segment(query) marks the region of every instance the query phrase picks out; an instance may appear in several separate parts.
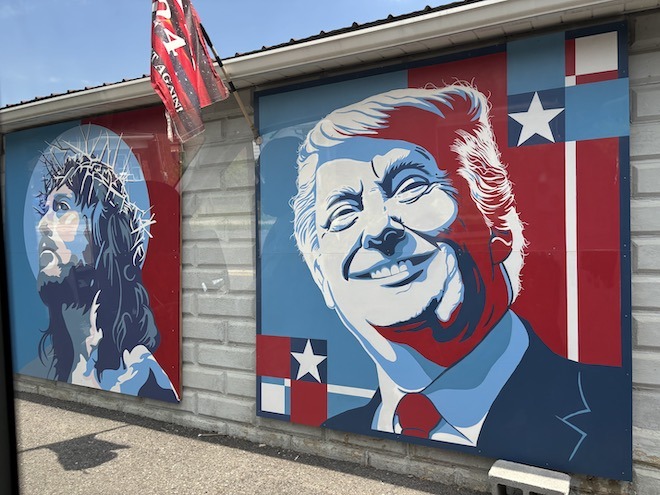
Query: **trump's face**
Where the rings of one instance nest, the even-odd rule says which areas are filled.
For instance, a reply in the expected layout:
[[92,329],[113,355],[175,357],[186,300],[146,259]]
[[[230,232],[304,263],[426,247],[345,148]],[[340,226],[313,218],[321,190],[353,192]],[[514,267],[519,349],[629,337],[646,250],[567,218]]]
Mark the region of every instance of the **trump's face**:
[[449,229],[457,217],[458,205],[450,182],[433,157],[423,149],[408,143],[370,139],[369,148],[373,153],[371,159],[340,158],[326,162],[318,169],[316,177],[316,224],[319,245],[318,266],[325,282],[322,286],[327,303],[336,307],[349,322],[363,320],[371,325],[382,326],[413,320],[430,306],[441,320],[448,321],[463,299],[463,287],[454,249],[448,244],[437,241],[438,235]]
[[[425,149],[407,142],[373,138],[352,138],[347,145],[340,145],[333,156],[318,167],[316,174],[316,199],[315,208],[318,249],[312,272],[328,306],[335,309],[344,323],[362,340],[378,348],[381,339],[408,344],[433,361],[446,365],[456,361],[475,346],[501,315],[508,302],[507,291],[501,269],[493,260],[489,247],[491,233],[463,185],[460,193],[453,182],[463,179],[451,176],[446,172],[449,163],[440,163]],[[448,152],[446,160],[455,160]]]
[[39,247],[39,279],[40,285],[49,281],[61,281],[68,275],[72,267],[88,265],[92,263],[92,257],[90,244],[91,232],[88,216],[83,214],[80,206],[76,204],[73,192],[66,186],[61,186],[49,194],[46,203],[46,212],[37,225],[40,236]]

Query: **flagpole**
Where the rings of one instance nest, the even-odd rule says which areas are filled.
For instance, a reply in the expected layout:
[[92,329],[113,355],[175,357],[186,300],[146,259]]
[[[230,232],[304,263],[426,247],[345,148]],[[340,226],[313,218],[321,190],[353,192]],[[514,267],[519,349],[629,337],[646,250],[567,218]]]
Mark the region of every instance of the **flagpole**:
[[234,96],[244,117],[248,123],[252,131],[255,140],[257,144],[261,144],[261,138],[253,122],[250,118],[239,94],[226,70],[220,57],[215,49],[207,32],[202,23],[200,23],[201,30],[207,44],[210,48],[220,69],[221,69],[228,86],[229,90]]

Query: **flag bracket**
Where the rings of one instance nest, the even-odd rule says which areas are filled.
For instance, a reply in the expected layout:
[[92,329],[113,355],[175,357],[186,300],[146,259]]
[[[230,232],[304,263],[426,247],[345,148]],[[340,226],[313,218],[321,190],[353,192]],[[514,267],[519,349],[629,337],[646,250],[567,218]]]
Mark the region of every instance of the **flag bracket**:
[[225,80],[229,90],[233,94],[242,113],[249,125],[253,134],[254,139],[257,144],[261,144],[261,138],[252,120],[249,116],[247,111],[239,94],[224,66],[224,65],[213,44],[204,26],[200,23],[201,30],[205,40],[212,52],[219,67],[222,71]]

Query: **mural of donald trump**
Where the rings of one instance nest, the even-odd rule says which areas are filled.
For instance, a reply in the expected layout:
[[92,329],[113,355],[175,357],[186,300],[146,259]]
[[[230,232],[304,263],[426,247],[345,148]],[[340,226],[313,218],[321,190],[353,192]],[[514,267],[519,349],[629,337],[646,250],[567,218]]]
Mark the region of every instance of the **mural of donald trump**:
[[439,440],[461,449],[494,455],[505,451],[510,459],[546,466],[548,457],[563,459],[558,468],[580,471],[596,455],[601,467],[625,464],[626,452],[613,446],[627,443],[610,425],[627,423],[624,413],[609,408],[608,387],[623,378],[610,367],[583,365],[554,354],[510,307],[520,292],[526,242],[506,166],[502,163],[489,117],[489,104],[486,96],[468,84],[455,84],[440,89],[395,89],[331,112],[308,133],[298,152],[298,191],[293,200],[295,242],[325,302],[357,340],[376,366],[379,387],[369,404],[327,419],[326,427],[429,444]]

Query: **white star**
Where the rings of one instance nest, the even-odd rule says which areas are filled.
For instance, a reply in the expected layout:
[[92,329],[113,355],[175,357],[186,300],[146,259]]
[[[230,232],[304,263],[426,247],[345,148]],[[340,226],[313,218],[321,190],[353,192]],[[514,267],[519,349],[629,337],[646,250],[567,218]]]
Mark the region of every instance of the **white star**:
[[551,109],[544,109],[539,98],[538,93],[535,92],[527,112],[512,113],[508,115],[523,126],[521,132],[517,145],[518,147],[536,134],[549,140],[554,143],[555,139],[550,128],[550,122],[559,114],[565,110],[563,108]]
[[291,352],[292,356],[297,360],[300,365],[296,379],[299,379],[309,372],[319,383],[321,380],[318,369],[318,365],[326,359],[326,356],[319,355],[315,355],[311,346],[310,340],[308,339],[303,353]]

